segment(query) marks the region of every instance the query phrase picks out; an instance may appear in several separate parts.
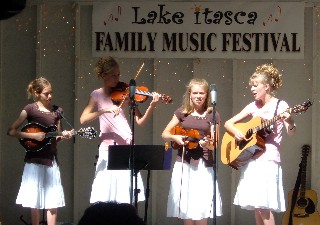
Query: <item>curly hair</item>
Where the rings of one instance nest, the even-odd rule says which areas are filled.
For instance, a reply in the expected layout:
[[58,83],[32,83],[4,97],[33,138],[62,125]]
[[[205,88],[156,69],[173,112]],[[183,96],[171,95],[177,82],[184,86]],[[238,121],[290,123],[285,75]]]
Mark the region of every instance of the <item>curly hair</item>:
[[193,112],[194,108],[193,102],[190,100],[191,88],[195,85],[199,85],[204,87],[205,91],[207,94],[207,98],[204,105],[204,109],[209,110],[210,100],[211,99],[209,94],[209,86],[208,82],[204,79],[200,78],[192,78],[189,83],[186,87],[187,88],[185,93],[183,97],[182,106],[182,113],[189,114]]
[[109,72],[114,68],[120,65],[117,62],[113,57],[109,56],[105,58],[100,58],[97,63],[95,67],[95,72],[98,78],[102,78],[104,76],[101,74],[105,73],[107,73]]
[[276,67],[272,64],[264,64],[257,67],[256,70],[250,78],[249,81],[250,86],[252,84],[252,80],[258,77],[261,77],[264,84],[269,84],[271,88],[271,95],[275,95],[277,90],[282,86],[282,81],[281,77],[282,75]]
[[27,93],[28,99],[32,98],[33,97],[35,92],[39,94],[43,91],[43,89],[51,85],[49,81],[45,78],[44,77],[40,77],[30,82],[27,87]]

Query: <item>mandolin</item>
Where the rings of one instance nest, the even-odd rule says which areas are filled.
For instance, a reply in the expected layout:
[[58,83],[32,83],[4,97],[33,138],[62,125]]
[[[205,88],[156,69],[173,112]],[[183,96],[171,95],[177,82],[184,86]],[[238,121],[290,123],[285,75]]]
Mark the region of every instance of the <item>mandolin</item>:
[[[34,152],[42,150],[47,145],[51,144],[51,140],[56,137],[62,135],[62,132],[58,132],[57,130],[57,126],[54,125],[46,127],[38,123],[27,123],[21,130],[22,132],[31,133],[43,132],[47,134],[46,135],[45,137],[42,141],[38,141],[33,139],[25,138],[19,138],[19,140],[20,144],[24,147],[26,152]],[[81,137],[90,139],[95,138],[97,133],[93,127],[89,127],[87,128],[82,128],[77,131],[73,131],[72,135],[77,135]]]
[[[318,211],[316,210],[317,200],[317,194],[314,190],[306,189],[306,175],[307,159],[310,149],[310,145],[302,145],[302,154],[300,167],[301,173],[301,182],[300,187],[297,198],[297,201],[295,202],[292,211],[292,206],[293,190],[290,191],[288,195],[288,202],[289,202],[287,210],[284,214],[282,218],[282,225],[320,225],[320,217]],[[293,218],[290,220],[290,216]]]

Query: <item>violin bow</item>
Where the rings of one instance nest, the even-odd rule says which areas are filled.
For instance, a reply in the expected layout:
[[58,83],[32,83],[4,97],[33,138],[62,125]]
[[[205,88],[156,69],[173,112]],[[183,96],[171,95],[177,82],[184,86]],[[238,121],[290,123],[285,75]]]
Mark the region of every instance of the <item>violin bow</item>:
[[137,72],[136,76],[135,76],[134,80],[136,80],[141,71],[144,66],[144,61]]
[[178,212],[179,217],[180,219],[181,205],[182,189],[183,181],[183,175],[184,169],[183,171],[184,165],[183,167],[184,163],[184,158],[186,146],[184,143],[182,151],[182,157],[181,161],[182,159],[181,167],[182,165],[181,170],[180,185],[179,199]]
[[[136,76],[135,76],[134,80],[136,80],[140,73],[144,65],[144,61],[137,72]],[[126,95],[121,102],[118,107],[121,108],[124,102],[127,97],[127,95]]]

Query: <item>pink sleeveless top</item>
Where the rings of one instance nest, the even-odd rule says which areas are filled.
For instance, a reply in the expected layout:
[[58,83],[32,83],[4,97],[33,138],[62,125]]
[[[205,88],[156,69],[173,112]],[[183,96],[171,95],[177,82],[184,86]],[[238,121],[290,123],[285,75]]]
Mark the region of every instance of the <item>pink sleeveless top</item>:
[[[282,138],[282,130],[284,126],[283,120],[277,120],[273,125],[272,131],[271,134],[266,137],[265,141],[266,151],[257,159],[260,160],[268,160],[277,162],[281,162],[280,153],[279,151]],[[249,115],[253,117],[259,117],[266,120],[269,120],[273,118],[277,106],[278,100],[279,99],[272,99],[274,100],[260,108],[258,108],[255,102],[253,102],[247,105],[244,109],[247,113]],[[287,109],[289,108],[288,104],[284,101],[281,100],[278,106],[277,112],[277,116],[278,115],[283,112]]]
[[[115,144],[120,145],[131,144],[131,129],[125,116],[123,109],[121,109],[119,115],[115,116],[113,113],[105,113],[99,116],[100,128],[100,141],[108,145],[113,145]],[[112,101],[111,97],[106,97],[104,93],[103,88],[95,89],[91,94],[91,96],[94,100],[96,104],[97,109],[100,110],[105,108],[109,108],[115,104]]]

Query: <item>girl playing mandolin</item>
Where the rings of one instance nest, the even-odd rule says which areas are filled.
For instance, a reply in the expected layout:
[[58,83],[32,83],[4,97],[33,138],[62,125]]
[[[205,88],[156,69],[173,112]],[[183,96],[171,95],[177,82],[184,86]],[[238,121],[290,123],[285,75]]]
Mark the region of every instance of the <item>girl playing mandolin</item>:
[[245,166],[241,167],[241,175],[234,200],[234,204],[240,206],[245,209],[255,211],[255,219],[257,225],[276,225],[272,211],[279,212],[285,211],[285,203],[282,182],[282,169],[280,163],[280,144],[282,137],[283,126],[289,135],[294,135],[296,128],[294,121],[290,113],[286,111],[288,105],[285,101],[277,99],[275,96],[277,90],[282,84],[281,75],[276,67],[271,64],[264,64],[257,67],[255,73],[250,77],[249,82],[254,101],[246,106],[243,110],[225,123],[225,127],[234,137],[237,141],[245,140],[245,135],[235,125],[239,122],[245,119],[249,119],[253,117],[259,117],[265,120],[269,120],[275,116],[275,114],[281,116],[280,120],[275,123],[269,130],[265,140],[265,150],[257,152],[253,152],[253,156]]
[[[107,170],[108,160],[108,145],[131,145],[132,133],[124,112],[125,107],[129,104],[117,104],[111,99],[112,89],[119,85],[120,71],[119,65],[113,57],[108,57],[104,58],[100,58],[96,65],[95,70],[97,77],[102,80],[103,86],[97,89],[92,92],[88,103],[84,109],[80,119],[81,124],[87,123],[96,119],[99,119],[100,125],[100,138],[101,142],[99,148],[99,157],[96,166],[96,171],[91,193],[90,203],[94,203],[100,201],[116,201],[122,203],[130,203],[130,170]],[[135,116],[135,120],[138,125],[144,125],[147,120],[151,115],[159,99],[159,94],[153,92],[153,98],[144,115],[136,107]],[[143,191],[144,189],[141,176],[139,172],[137,188]],[[139,196],[139,201],[144,201],[145,199],[144,192],[141,192],[142,196]]]
[[[21,204],[22,206],[31,208],[31,215],[32,225],[39,225],[40,219],[39,209],[47,209],[47,225],[55,225],[57,218],[57,208],[65,205],[63,188],[61,184],[60,171],[57,162],[57,141],[63,139],[68,139],[72,137],[72,131],[63,131],[62,136],[58,136],[52,140],[39,151],[27,151],[25,157],[25,164],[20,189],[16,201],[17,204]],[[26,120],[30,123],[38,123],[45,127],[55,125],[58,131],[61,131],[61,122],[60,124],[62,108],[54,109],[52,102],[52,87],[48,80],[42,77],[31,81],[27,88],[28,98],[32,97],[36,101],[24,107],[16,121],[9,127],[7,134],[14,137],[36,140],[40,142],[45,140],[45,132],[24,132],[17,130]]]
[[[214,181],[213,158],[212,150],[214,150],[214,145],[213,141],[217,141],[219,136],[213,134],[215,129],[219,135],[219,130],[221,121],[218,112],[215,113],[215,119],[217,123],[216,129],[213,128],[213,115],[209,93],[209,86],[206,80],[202,79],[192,79],[189,83],[183,99],[182,106],[175,111],[173,117],[164,130],[162,134],[163,139],[167,141],[172,141],[183,147],[179,149],[172,173],[170,189],[168,197],[167,212],[167,217],[177,217],[184,220],[184,225],[206,225],[209,217],[213,218],[213,205]],[[197,145],[192,147],[188,144],[190,143],[186,134],[195,129],[199,135]],[[216,215],[222,215],[222,205],[218,185],[214,185],[217,187],[216,196]],[[186,131],[180,134],[175,132],[177,125],[181,126]]]

